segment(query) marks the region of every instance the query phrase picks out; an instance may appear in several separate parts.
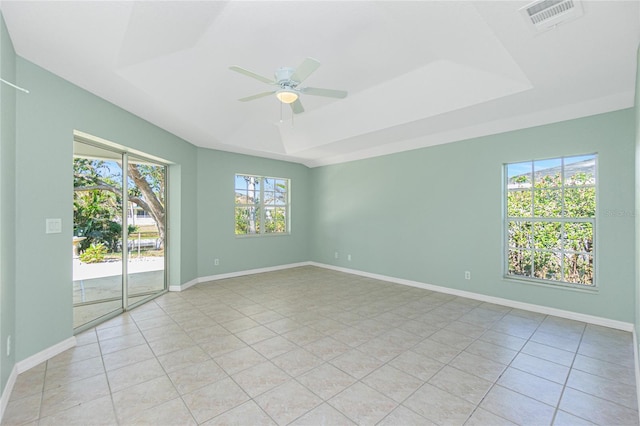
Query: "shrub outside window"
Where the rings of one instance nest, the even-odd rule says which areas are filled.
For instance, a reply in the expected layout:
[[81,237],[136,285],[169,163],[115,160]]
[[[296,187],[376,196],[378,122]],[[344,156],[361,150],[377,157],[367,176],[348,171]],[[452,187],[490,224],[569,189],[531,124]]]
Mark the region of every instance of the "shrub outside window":
[[596,186],[597,154],[505,164],[506,230],[506,277],[541,280],[548,283],[591,288],[595,287],[595,262]]
[[289,234],[290,186],[290,179],[239,174],[235,174],[235,235]]

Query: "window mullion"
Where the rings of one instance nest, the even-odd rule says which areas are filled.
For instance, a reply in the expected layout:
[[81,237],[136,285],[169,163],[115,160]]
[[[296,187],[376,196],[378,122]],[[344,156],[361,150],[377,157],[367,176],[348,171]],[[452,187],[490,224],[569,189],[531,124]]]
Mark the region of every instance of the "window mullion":
[[[236,236],[247,235],[259,236],[263,235],[290,234],[289,220],[290,212],[290,180],[285,178],[278,178],[259,176],[247,174],[235,174],[235,216],[235,232]],[[249,219],[244,220],[242,211],[245,207],[253,212]],[[251,220],[257,222],[254,227],[250,226]]]
[[264,183],[265,179],[263,178],[259,178],[260,186],[259,202],[260,216],[260,228],[259,233],[264,235],[265,231],[265,220],[264,197]]
[[[595,201],[597,155],[592,154],[572,157],[564,157],[509,164],[505,164],[505,246],[504,250],[506,275],[561,284],[595,286],[595,226],[596,219],[591,210]],[[520,260],[510,258],[511,243],[515,242],[515,249],[525,253],[530,265],[519,265]],[[530,204],[531,211],[527,217],[509,216],[510,211],[517,215],[528,211],[526,203]],[[526,231],[529,248],[518,248]],[[531,228],[510,225],[515,222],[531,224]],[[529,190],[529,195],[516,192]],[[567,267],[570,273],[566,274]]]

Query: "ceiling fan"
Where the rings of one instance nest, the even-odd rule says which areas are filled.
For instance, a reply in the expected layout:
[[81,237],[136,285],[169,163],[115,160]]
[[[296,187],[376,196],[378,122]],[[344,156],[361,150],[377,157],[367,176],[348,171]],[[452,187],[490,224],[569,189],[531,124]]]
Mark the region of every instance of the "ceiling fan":
[[347,96],[347,91],[309,87],[299,87],[299,85],[315,71],[320,66],[320,62],[312,58],[306,58],[297,68],[281,67],[276,71],[273,79],[262,76],[237,66],[231,66],[230,70],[240,73],[271,85],[278,86],[276,90],[265,92],[239,99],[239,101],[244,102],[250,101],[275,94],[278,99],[282,102],[290,105],[293,113],[298,114],[305,111],[299,98],[300,94],[304,94],[342,99]]

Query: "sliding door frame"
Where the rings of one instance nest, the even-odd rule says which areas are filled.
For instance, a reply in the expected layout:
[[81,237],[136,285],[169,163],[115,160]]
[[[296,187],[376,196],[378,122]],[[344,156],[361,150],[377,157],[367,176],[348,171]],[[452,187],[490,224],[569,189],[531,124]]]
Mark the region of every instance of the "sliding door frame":
[[[169,166],[166,162],[151,158],[137,152],[131,152],[124,147],[114,146],[76,135],[74,135],[74,142],[113,152],[121,156],[122,182],[122,190],[121,194],[122,202],[122,231],[121,235],[122,243],[122,292],[120,309],[115,310],[79,326],[73,329],[75,335],[133,309],[168,292],[169,247],[170,231],[168,226],[169,198]],[[164,194],[165,208],[164,223],[165,227],[164,246],[163,290],[151,293],[146,297],[129,305],[128,264],[129,254],[128,239],[129,235],[128,230],[129,220],[128,216],[129,206],[128,190],[129,186],[129,176],[128,167],[130,154],[139,159],[164,168]],[[76,155],[74,148],[74,156]]]

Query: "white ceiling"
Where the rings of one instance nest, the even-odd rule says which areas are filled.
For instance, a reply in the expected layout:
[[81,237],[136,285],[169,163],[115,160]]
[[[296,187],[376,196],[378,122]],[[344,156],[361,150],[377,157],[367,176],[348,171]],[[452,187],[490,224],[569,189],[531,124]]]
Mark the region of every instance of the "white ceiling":
[[[640,42],[640,1],[583,1],[584,16],[545,32],[535,34],[518,11],[529,2],[512,1],[203,1],[4,1],[0,5],[17,54],[198,146],[289,160],[313,166],[342,162],[574,118],[633,106],[637,47]],[[270,78],[279,66],[297,67],[306,56],[319,60],[323,65],[303,83],[310,86],[346,90],[350,93],[344,100],[302,95],[305,112],[291,120],[291,110],[272,96],[244,103],[237,99],[273,89],[267,85],[227,69],[234,64]]]

